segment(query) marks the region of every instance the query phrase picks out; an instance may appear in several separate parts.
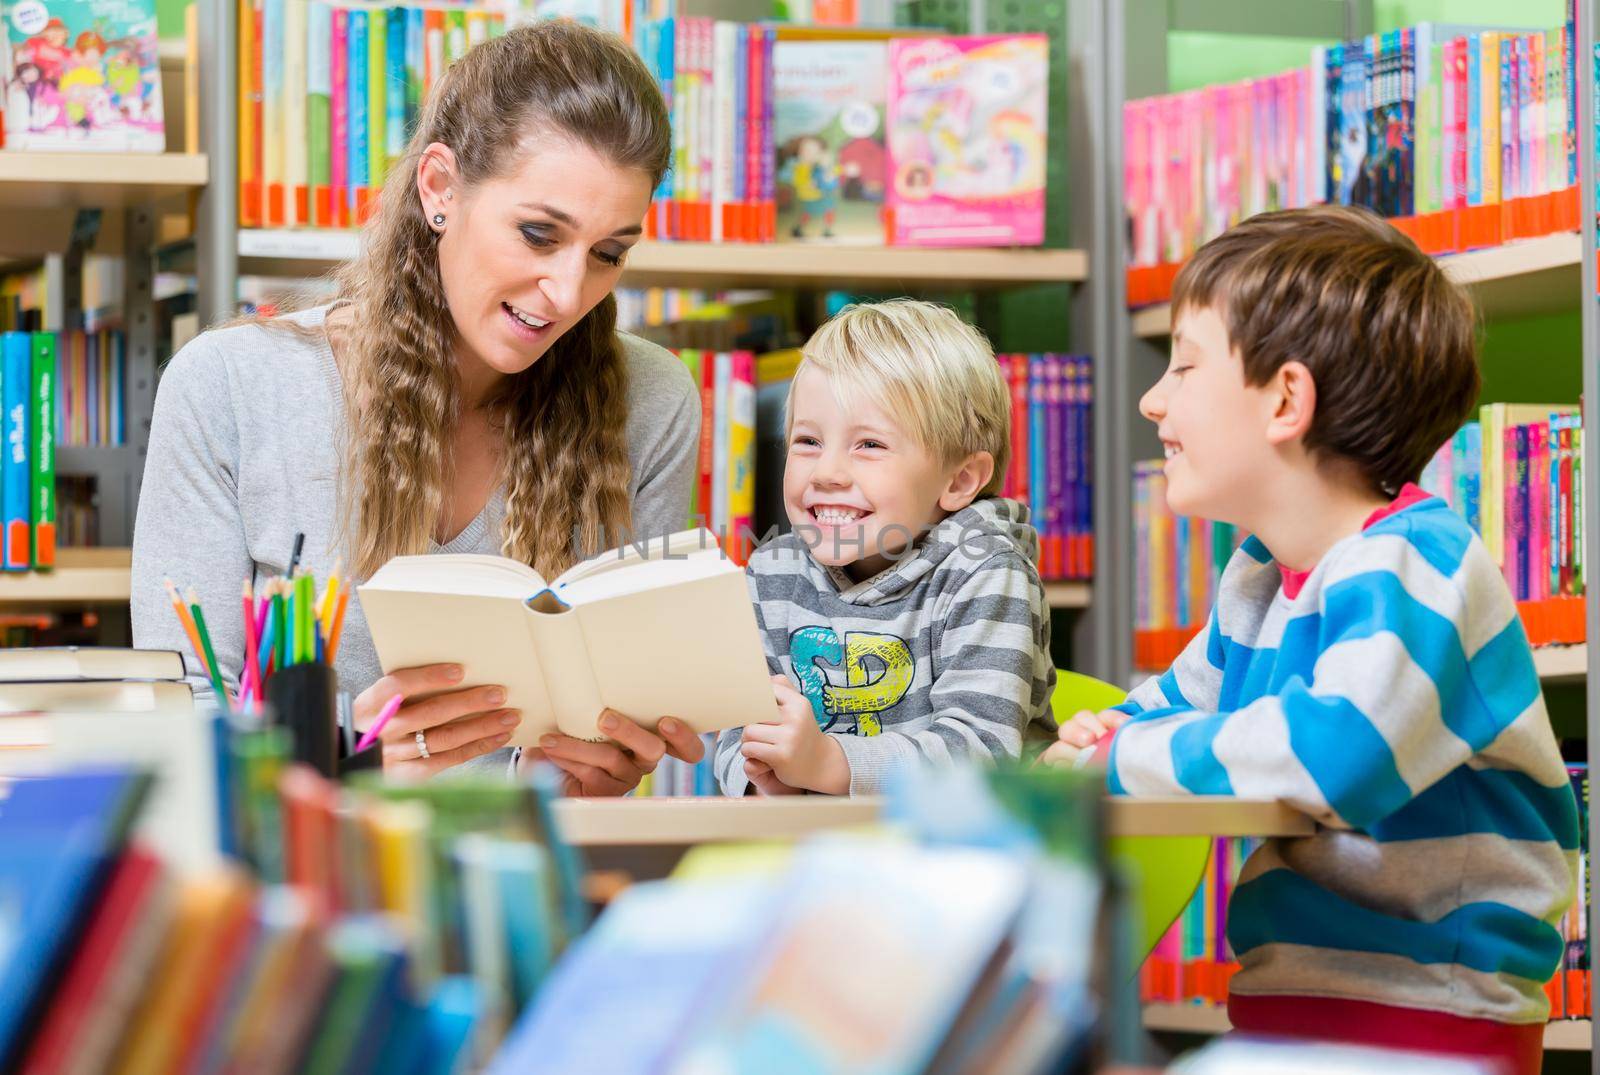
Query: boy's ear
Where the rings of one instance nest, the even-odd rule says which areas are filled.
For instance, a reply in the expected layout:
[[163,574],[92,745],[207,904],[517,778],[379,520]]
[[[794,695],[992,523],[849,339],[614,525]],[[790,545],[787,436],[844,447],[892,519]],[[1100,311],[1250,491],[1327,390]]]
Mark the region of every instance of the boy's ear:
[[1309,369],[1302,362],[1290,360],[1278,369],[1269,385],[1269,401],[1274,409],[1268,420],[1267,433],[1269,443],[1280,445],[1304,438],[1309,431],[1314,417],[1317,395],[1315,382]]
[[989,483],[994,473],[995,466],[992,454],[986,451],[979,451],[971,454],[962,462],[952,475],[946,489],[941,495],[938,502],[943,511],[952,513],[968,506]]

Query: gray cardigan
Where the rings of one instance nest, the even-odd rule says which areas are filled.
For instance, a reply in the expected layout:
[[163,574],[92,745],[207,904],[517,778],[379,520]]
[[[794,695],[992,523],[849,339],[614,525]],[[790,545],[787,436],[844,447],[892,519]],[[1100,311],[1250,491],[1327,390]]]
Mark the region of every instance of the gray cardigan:
[[[185,346],[167,366],[156,401],[133,542],[131,608],[134,645],[183,651],[197,699],[211,696],[163,589],[164,578],[198,590],[216,653],[229,687],[237,686],[243,647],[239,592],[244,579],[283,573],[297,530],[307,535],[301,563],[324,578],[340,553],[336,480],[345,419],[340,376],[324,335],[310,341],[295,333],[247,325],[206,332]],[[660,535],[684,528],[697,464],[700,399],[684,366],[669,351],[621,334],[629,371],[627,437],[632,473],[632,520],[637,535]],[[381,676],[380,665],[357,598],[351,597],[336,662],[341,688],[354,696]],[[498,490],[480,515],[438,552],[498,554],[503,497]],[[326,306],[293,315],[307,325],[321,325]],[[504,757],[491,756],[484,765],[504,768]]]

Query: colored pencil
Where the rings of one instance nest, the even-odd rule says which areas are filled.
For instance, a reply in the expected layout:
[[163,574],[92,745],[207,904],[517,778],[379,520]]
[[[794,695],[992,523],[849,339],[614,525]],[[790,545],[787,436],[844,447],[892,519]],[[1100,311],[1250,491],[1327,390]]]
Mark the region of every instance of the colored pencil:
[[304,532],[296,532],[294,539],[291,557],[284,575],[285,578],[293,578],[302,553],[305,537]]
[[196,591],[192,587],[187,593],[186,598],[194,619],[194,625],[204,650],[204,658],[209,667],[210,678],[220,707],[226,709],[229,701],[205,623],[203,613]]
[[203,647],[193,619],[181,600],[174,582],[168,578],[164,584],[175,612],[187,635],[203,674],[210,675],[211,671],[207,664]]
[[273,594],[273,617],[275,625],[277,661],[276,670],[280,671],[292,662],[292,656],[289,644],[288,625],[285,606],[285,586],[281,581]]
[[[268,616],[265,620],[265,628],[260,639],[258,657],[258,663],[264,675],[269,675],[274,671],[273,662],[275,658],[274,647],[277,622],[274,617]],[[266,603],[270,599],[264,595],[262,600]]]
[[404,701],[404,697],[397,694],[384,705],[375,721],[363,735],[356,745],[354,753],[359,753],[369,747],[377,738],[385,726],[399,709]]
[[344,619],[349,596],[349,590],[345,589],[340,592],[334,612],[333,625],[329,638],[326,654],[326,663],[333,664],[337,657]]
[[242,612],[245,637],[246,666],[241,675],[240,698],[241,706],[248,701],[248,694],[245,688],[245,678],[257,688],[258,701],[260,696],[261,672],[258,662],[256,624],[253,590],[252,583],[248,579],[243,582],[242,597]]

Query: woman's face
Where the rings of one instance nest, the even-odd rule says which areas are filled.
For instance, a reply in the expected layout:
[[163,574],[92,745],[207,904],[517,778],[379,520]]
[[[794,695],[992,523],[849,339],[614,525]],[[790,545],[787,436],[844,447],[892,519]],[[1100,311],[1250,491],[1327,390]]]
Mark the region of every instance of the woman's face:
[[439,185],[423,193],[427,213],[443,212],[446,221],[438,243],[440,271],[448,305],[462,341],[463,379],[469,383],[524,371],[615,288],[628,250],[638,241],[652,194],[650,178],[643,170],[619,167],[586,147],[563,140],[542,140],[536,152],[524,152],[510,173],[463,191],[439,180],[452,197],[444,201]]

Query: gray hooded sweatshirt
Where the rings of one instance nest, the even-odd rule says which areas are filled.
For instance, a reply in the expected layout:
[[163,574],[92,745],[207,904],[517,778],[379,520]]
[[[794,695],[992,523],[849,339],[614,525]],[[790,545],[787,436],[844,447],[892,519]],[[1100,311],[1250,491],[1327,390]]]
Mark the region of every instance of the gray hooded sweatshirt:
[[[851,769],[851,795],[880,794],[890,773],[908,764],[945,762],[957,758],[1014,758],[1056,736],[1049,701],[1056,677],[1049,650],[1050,612],[1036,566],[1038,540],[1024,504],[997,498],[978,501],[931,528],[910,554],[867,581],[856,583],[841,571],[816,563],[797,534],[787,534],[766,544],[750,559],[748,579],[771,673],[787,675],[810,702],[819,724],[841,744]],[[742,731],[723,731],[716,746],[715,771],[726,795],[745,795],[748,785],[739,748]]]

